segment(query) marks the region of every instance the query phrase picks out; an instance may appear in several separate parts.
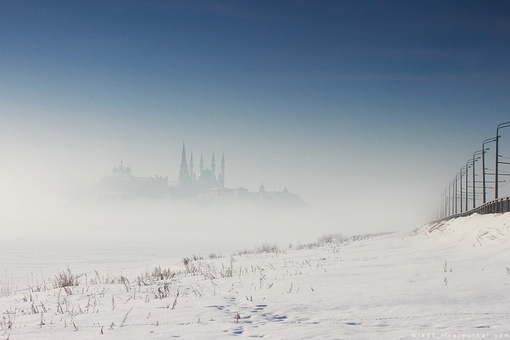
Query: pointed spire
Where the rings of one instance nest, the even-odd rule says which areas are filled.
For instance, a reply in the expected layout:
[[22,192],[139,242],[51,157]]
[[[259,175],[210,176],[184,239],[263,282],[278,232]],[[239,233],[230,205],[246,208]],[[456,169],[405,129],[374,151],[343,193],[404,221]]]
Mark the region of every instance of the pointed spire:
[[216,180],[216,175],[215,170],[216,166],[215,161],[215,156],[213,152],[211,163],[211,168],[212,176],[213,180]]
[[182,152],[181,159],[181,167],[182,165],[182,164],[186,164],[186,155],[185,144],[183,140]]
[[190,178],[193,179],[194,179],[194,165],[193,154],[191,151],[190,161],[189,170]]
[[180,183],[178,184],[184,185],[189,182],[189,174],[187,162],[186,157],[186,153],[184,141],[183,142],[180,169],[178,182]]

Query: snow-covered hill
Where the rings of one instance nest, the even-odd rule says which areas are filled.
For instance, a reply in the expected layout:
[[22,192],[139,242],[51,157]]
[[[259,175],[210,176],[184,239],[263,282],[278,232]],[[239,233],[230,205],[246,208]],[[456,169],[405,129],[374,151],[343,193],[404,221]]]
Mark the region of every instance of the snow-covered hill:
[[[199,339],[222,339],[234,336],[286,339],[354,339],[465,338],[489,338],[510,337],[510,256],[510,214],[497,215],[475,215],[419,228],[409,234],[389,234],[355,237],[345,240],[275,249],[269,245],[231,255],[183,258],[170,260],[163,257],[159,266],[147,267],[147,263],[127,266],[123,271],[110,272],[90,271],[76,278],[74,272],[81,272],[82,268],[63,269],[59,281],[54,276],[26,289],[14,286],[12,282],[2,282],[0,339],[168,339],[172,338]],[[78,285],[54,288],[66,282]]]

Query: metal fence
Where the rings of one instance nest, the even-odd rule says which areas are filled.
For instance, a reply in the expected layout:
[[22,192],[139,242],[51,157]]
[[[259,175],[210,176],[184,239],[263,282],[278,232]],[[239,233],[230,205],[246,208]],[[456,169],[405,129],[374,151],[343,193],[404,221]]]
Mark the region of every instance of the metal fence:
[[460,217],[464,217],[476,213],[480,214],[484,214],[503,213],[510,212],[510,197],[499,198],[499,199],[488,202],[474,209],[465,212],[454,214],[447,216],[443,217],[430,223],[435,223]]
[[[499,198],[499,189],[505,185],[510,184],[510,161],[510,157],[506,156],[500,152],[506,148],[501,148],[501,140],[500,130],[506,128],[510,128],[510,121],[497,125],[495,136],[485,139],[482,143],[482,148],[474,152],[471,158],[469,158],[465,164],[461,166],[460,170],[444,189],[442,193],[436,221],[443,221],[458,217],[466,216],[476,213],[482,214],[497,213],[504,213],[510,211],[510,197]],[[495,147],[491,153],[494,155],[494,168],[492,169],[487,166],[485,153],[493,148],[487,146],[491,143],[495,143]],[[486,203],[487,193],[489,189],[494,189],[494,200]],[[476,164],[481,159],[481,171],[477,175]],[[477,207],[477,197],[484,203]],[[472,205],[472,209],[469,211],[468,204]],[[508,191],[503,194],[508,196]],[[508,144],[508,138],[504,144]]]

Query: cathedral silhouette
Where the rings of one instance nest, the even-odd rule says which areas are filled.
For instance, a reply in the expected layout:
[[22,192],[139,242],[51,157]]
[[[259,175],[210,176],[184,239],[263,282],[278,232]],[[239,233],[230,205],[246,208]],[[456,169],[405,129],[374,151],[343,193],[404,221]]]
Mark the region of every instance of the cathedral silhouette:
[[205,168],[204,165],[203,154],[200,158],[199,169],[198,175],[194,170],[194,165],[193,152],[190,156],[189,166],[188,166],[185,146],[183,142],[179,176],[177,183],[177,187],[181,192],[185,192],[197,194],[207,192],[213,189],[224,189],[225,180],[225,159],[223,154],[222,156],[220,172],[217,176],[216,173],[216,162],[214,152],[212,156],[210,168]]

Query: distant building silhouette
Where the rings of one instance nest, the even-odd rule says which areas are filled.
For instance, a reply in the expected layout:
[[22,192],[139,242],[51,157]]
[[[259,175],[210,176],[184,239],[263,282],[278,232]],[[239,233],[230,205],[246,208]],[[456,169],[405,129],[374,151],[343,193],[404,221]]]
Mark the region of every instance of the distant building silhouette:
[[222,156],[221,167],[221,171],[219,175],[216,175],[216,162],[214,152],[212,156],[210,168],[205,168],[204,165],[203,154],[200,158],[199,172],[196,175],[194,168],[194,161],[192,152],[190,155],[190,161],[188,166],[185,146],[183,142],[179,175],[176,191],[179,195],[192,196],[206,193],[214,189],[224,189],[225,167],[225,159],[223,154]]
[[163,197],[168,196],[169,192],[168,187],[168,178],[164,178],[159,176],[151,177],[136,177],[132,175],[130,166],[124,167],[122,160],[119,166],[113,168],[112,175],[102,178],[99,183],[103,192],[108,195],[116,197]]
[[183,144],[178,178],[174,185],[168,185],[168,179],[159,176],[151,177],[136,177],[132,175],[130,167],[124,167],[122,160],[119,166],[114,168],[111,175],[100,180],[100,185],[104,194],[112,196],[129,197],[163,197],[186,198],[203,202],[216,203],[255,202],[288,205],[303,205],[300,195],[289,192],[286,185],[282,191],[266,191],[263,183],[257,192],[251,192],[247,189],[242,187],[235,189],[225,187],[225,156],[222,154],[219,174],[216,174],[216,162],[214,152],[211,158],[210,169],[204,166],[203,154],[200,156],[199,171],[195,173],[193,153],[190,153],[189,164],[184,142]]
[[273,204],[292,205],[300,205],[304,203],[299,195],[290,192],[285,185],[283,191],[266,191],[263,185],[261,185],[258,192],[251,192],[242,187],[235,189],[225,188],[225,156],[222,154],[220,173],[216,175],[216,167],[215,154],[212,155],[210,168],[205,168],[204,165],[203,155],[201,154],[198,174],[195,173],[194,166],[193,153],[190,154],[189,162],[188,166],[185,144],[183,142],[181,157],[179,176],[175,190],[174,189],[175,196],[182,197],[184,196],[193,197],[200,201],[215,203],[248,201],[253,202],[269,202]]

